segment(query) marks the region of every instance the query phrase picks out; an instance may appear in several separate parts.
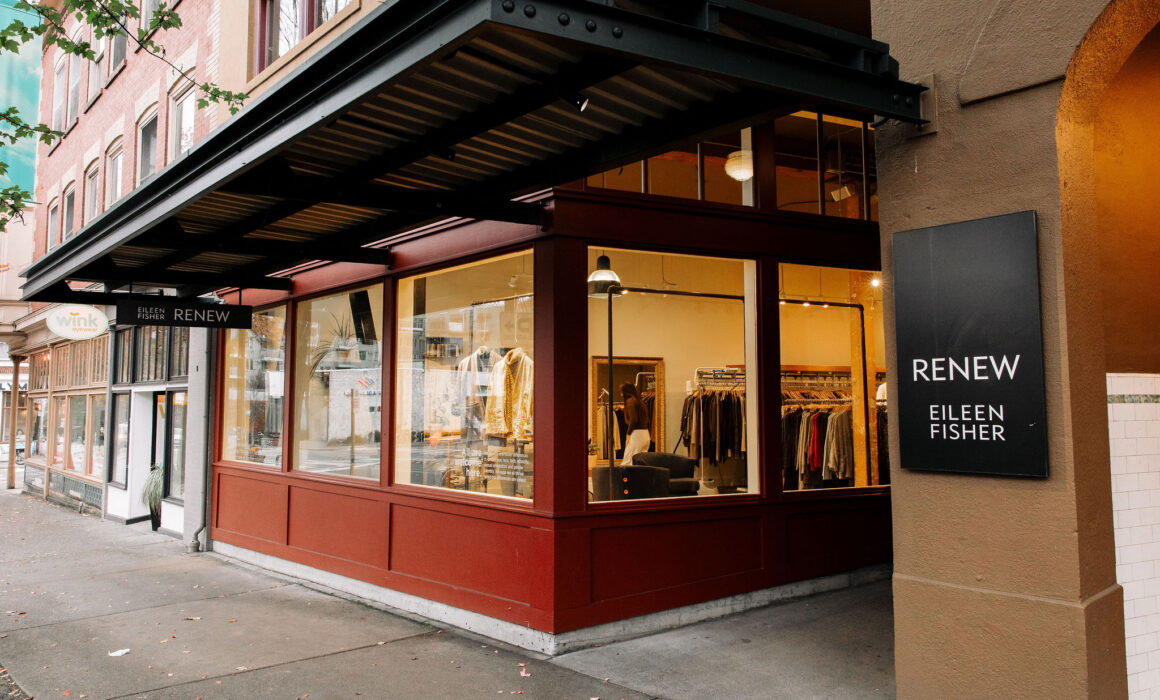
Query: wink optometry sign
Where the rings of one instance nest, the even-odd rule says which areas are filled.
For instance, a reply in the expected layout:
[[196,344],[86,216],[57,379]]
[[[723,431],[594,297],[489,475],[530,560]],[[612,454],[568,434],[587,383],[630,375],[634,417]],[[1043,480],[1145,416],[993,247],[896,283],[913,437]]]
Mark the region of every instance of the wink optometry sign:
[[83,340],[96,337],[107,331],[109,323],[107,317],[103,311],[93,306],[71,304],[61,306],[54,309],[49,313],[46,319],[46,325],[50,331],[63,338],[71,340]]

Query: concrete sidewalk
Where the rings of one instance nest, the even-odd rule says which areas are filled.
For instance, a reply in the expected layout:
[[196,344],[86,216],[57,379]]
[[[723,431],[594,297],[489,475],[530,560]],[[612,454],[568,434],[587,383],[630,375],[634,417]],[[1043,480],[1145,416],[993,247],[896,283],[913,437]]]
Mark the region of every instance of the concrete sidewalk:
[[[180,543],[167,537],[78,514],[30,496],[0,489],[0,666],[28,697],[113,698],[336,698],[340,697],[519,698],[858,698],[893,697],[893,641],[889,582],[813,597],[621,643],[592,648],[549,659],[451,629],[444,629],[326,594],[303,583],[203,554],[187,555]],[[11,690],[0,670],[0,700]]]

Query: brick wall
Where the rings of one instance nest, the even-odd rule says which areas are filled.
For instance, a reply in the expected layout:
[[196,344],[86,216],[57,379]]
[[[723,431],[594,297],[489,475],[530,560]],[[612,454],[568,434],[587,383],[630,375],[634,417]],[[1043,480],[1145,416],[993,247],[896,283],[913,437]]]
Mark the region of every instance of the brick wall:
[[1117,579],[1123,588],[1129,693],[1134,699],[1160,695],[1160,375],[1130,374],[1109,374],[1107,380],[1109,428],[1117,572]]
[[[138,125],[143,116],[156,111],[158,124],[155,170],[160,170],[172,160],[172,99],[189,85],[172,66],[140,49],[129,39],[122,66],[112,66],[106,57],[98,93],[90,100],[90,62],[81,60],[80,101],[77,117],[63,139],[51,147],[40,145],[34,196],[37,206],[34,257],[41,258],[48,250],[48,211],[70,185],[76,188],[76,207],[73,226],[74,233],[88,223],[85,217],[85,203],[90,196],[97,196],[98,214],[110,206],[107,202],[106,155],[119,139],[123,154],[120,182],[122,198],[137,186]],[[205,81],[218,25],[210,21],[217,2],[182,2],[177,8],[184,24],[181,29],[159,33],[153,38],[165,48],[165,59],[183,70],[193,68],[192,77]],[[52,125],[55,70],[63,55],[57,46],[43,51],[39,121]],[[211,131],[210,110],[197,110],[194,119],[194,141],[200,141]],[[88,191],[85,175],[95,166],[99,172],[95,194]],[[71,37],[78,25],[73,17],[66,26]],[[136,20],[130,20],[129,29],[136,32]],[[92,41],[86,27],[84,39]]]

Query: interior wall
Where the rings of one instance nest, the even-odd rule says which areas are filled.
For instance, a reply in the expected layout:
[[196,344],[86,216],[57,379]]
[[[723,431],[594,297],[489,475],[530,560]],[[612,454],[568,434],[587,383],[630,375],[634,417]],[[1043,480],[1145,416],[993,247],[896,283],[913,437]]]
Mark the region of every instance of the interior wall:
[[1160,372],[1160,343],[1156,332],[1160,325],[1160,306],[1153,292],[1160,288],[1160,235],[1155,228],[1160,216],[1160,195],[1156,190],[1155,163],[1160,162],[1160,145],[1155,122],[1156,95],[1160,93],[1160,29],[1155,29],[1146,37],[1112,81],[1098,114],[1094,154],[1098,233],[1101,253],[1103,310],[1108,372]]

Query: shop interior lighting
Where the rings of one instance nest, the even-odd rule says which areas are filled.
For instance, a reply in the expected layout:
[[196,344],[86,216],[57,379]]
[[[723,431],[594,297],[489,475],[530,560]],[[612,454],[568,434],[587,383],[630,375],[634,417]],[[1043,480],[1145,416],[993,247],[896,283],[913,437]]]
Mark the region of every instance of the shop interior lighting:
[[729,153],[727,156],[724,168],[728,176],[737,181],[742,182],[750,180],[754,175],[752,152],[749,150],[740,150]]
[[616,272],[611,269],[609,256],[603,254],[597,258],[596,269],[587,277],[588,293],[589,298],[601,299],[606,296],[610,288],[621,286],[621,281]]
[[847,185],[845,185],[830,192],[830,195],[835,202],[840,202],[854,196],[854,191]]
[[880,278],[876,277],[873,277],[870,282],[871,286],[875,288],[877,288],[880,286],[881,282]]

